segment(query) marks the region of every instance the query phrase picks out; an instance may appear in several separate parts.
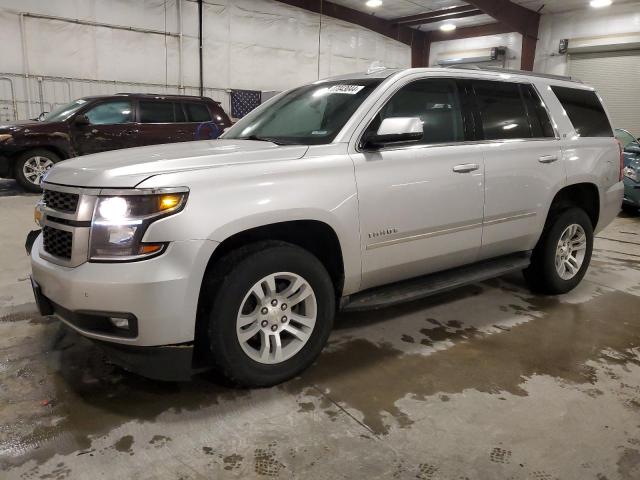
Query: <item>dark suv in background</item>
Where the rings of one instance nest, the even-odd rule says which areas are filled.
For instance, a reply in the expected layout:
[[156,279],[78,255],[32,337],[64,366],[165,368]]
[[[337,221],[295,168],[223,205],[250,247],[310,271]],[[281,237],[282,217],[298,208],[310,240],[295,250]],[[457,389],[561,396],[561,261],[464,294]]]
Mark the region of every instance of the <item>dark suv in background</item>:
[[232,123],[219,103],[206,97],[146,94],[118,94],[107,96],[99,96],[80,98],[47,114],[41,121],[31,121],[0,125],[0,177],[15,178],[22,186],[31,191],[39,191],[41,178],[54,163],[64,159],[110,150],[148,145],[217,138]]

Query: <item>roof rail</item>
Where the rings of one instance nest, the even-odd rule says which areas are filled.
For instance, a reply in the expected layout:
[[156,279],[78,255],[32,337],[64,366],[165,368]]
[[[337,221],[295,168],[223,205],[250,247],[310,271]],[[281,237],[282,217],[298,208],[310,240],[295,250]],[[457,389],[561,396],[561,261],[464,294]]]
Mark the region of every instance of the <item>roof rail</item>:
[[567,76],[539,73],[522,70],[501,68],[499,67],[483,67],[476,65],[449,65],[442,68],[450,68],[483,71],[495,73],[499,73],[521,75],[558,80],[580,83],[584,83],[580,80]]
[[114,95],[133,95],[142,96],[165,97],[190,97],[205,98],[198,95],[173,94],[155,93],[143,92],[145,93],[135,92],[119,92]]

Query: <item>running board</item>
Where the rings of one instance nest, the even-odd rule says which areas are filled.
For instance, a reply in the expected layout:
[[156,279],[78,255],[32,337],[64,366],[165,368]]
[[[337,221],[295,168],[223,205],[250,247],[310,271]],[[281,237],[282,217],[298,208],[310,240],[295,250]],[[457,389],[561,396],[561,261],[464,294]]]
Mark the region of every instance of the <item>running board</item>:
[[374,288],[343,298],[342,311],[351,311],[372,310],[389,307],[398,304],[416,300],[463,286],[487,280],[507,273],[524,269],[529,266],[531,252],[522,252],[480,262],[449,270],[407,280],[392,284]]

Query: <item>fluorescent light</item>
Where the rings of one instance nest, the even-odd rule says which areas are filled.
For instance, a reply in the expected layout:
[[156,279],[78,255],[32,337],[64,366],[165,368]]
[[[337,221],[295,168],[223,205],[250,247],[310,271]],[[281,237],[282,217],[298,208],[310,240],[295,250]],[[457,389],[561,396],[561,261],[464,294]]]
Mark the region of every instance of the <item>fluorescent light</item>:
[[601,8],[610,6],[612,4],[612,0],[591,0],[590,5],[591,7],[596,8]]
[[452,23],[446,23],[442,25],[441,24],[440,29],[441,31],[448,32],[454,31],[456,29],[456,25]]
[[365,5],[370,8],[377,8],[381,6],[383,2],[381,1],[383,0],[368,0]]

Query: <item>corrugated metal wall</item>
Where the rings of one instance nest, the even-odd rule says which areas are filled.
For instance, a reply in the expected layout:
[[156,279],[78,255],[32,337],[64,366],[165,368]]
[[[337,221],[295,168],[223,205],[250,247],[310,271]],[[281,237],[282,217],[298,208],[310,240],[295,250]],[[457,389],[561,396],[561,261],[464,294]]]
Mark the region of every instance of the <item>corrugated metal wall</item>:
[[615,128],[625,129],[640,138],[640,50],[631,50],[629,51],[616,51],[592,53],[571,54],[569,60],[569,68],[571,76],[581,80],[597,89],[598,93],[602,96]]

